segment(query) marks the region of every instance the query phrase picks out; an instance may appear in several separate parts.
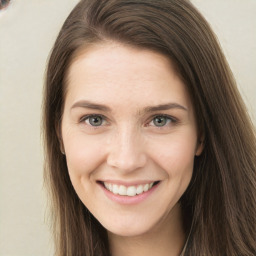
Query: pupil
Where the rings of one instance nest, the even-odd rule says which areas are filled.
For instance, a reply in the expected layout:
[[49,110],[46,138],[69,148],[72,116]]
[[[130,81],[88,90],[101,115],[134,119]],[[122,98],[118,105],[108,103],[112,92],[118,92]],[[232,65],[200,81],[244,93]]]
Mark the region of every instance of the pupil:
[[100,117],[91,117],[89,120],[90,124],[93,126],[100,126],[102,123],[102,118]]

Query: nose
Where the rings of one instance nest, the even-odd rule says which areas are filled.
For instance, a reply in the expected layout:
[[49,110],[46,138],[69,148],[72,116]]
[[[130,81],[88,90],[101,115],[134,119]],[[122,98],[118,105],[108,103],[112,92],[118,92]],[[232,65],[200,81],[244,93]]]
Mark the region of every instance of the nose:
[[138,133],[132,131],[127,128],[114,135],[111,141],[111,145],[109,149],[107,160],[108,165],[115,168],[121,172],[128,173],[136,170],[145,166],[147,161],[145,146],[141,137]]

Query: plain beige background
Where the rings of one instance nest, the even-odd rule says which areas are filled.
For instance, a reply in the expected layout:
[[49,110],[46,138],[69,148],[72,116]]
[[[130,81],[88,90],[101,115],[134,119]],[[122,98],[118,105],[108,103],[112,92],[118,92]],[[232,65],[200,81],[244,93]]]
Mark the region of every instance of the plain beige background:
[[[57,34],[64,20],[78,0],[13,0],[8,9],[0,12],[0,256],[45,256],[52,255],[52,243],[45,216],[46,203],[42,176],[43,154],[40,137],[41,103],[44,72],[48,56]],[[256,91],[256,0],[192,0],[206,17],[219,37],[222,46],[237,80],[239,88],[248,106],[249,111],[255,123],[256,103],[255,99]]]

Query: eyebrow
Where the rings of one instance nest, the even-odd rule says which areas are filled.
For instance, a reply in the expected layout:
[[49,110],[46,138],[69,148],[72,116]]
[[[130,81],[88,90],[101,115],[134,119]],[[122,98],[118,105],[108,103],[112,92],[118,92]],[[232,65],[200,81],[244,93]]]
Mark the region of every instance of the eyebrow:
[[164,110],[175,109],[179,109],[187,111],[188,109],[185,107],[177,103],[169,103],[165,104],[161,104],[159,105],[146,107],[146,108],[142,111],[146,113],[150,112],[154,112]]
[[[71,110],[75,108],[85,108],[107,112],[112,112],[111,108],[105,105],[96,103],[90,101],[84,100],[82,100],[77,102],[72,105]],[[154,106],[150,106],[146,107],[141,111],[138,112],[140,113],[147,113],[165,110],[174,109],[178,109],[186,111],[188,110],[187,108],[177,103],[169,103],[165,104],[161,104]]]
[[84,100],[82,100],[77,102],[72,105],[71,110],[74,108],[80,107],[81,108],[85,108],[99,110],[107,112],[111,112],[111,109],[108,107],[102,104],[99,104]]

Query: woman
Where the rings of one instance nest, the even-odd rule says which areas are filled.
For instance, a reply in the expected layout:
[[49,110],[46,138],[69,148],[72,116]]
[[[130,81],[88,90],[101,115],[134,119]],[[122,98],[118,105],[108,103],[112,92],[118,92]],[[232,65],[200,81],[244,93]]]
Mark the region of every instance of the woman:
[[46,150],[45,178],[50,192],[52,205],[53,229],[57,255],[147,255],[252,255],[256,252],[255,233],[255,185],[256,143],[254,130],[236,86],[231,72],[214,35],[206,21],[190,2],[185,0],[107,0],[85,0],[79,2],[66,20],[54,45],[48,65],[44,99],[44,130]]

